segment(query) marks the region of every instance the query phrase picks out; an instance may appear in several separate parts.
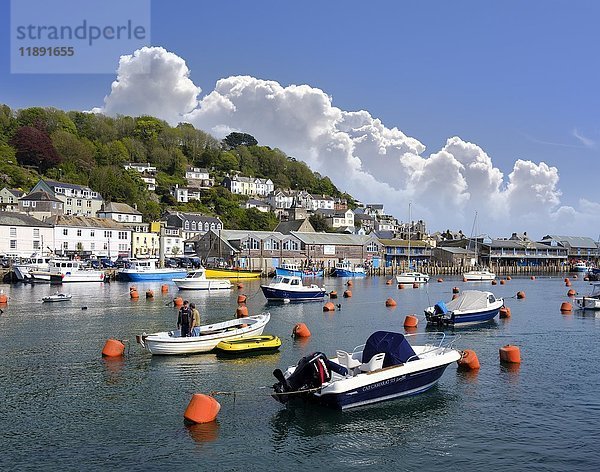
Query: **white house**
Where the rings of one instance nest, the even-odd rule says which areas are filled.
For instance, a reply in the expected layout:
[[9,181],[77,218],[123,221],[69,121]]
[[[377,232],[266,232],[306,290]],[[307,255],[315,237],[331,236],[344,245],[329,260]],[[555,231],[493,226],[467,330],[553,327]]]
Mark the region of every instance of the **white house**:
[[48,248],[54,248],[54,232],[51,224],[47,222],[43,222],[31,216],[25,214],[5,211],[0,213],[0,254],[7,254],[25,256],[29,256],[35,252],[40,252]]
[[210,178],[209,172],[207,169],[188,166],[186,170],[185,177],[190,185],[205,189],[209,188],[214,186],[214,180]]
[[138,163],[130,162],[123,165],[126,170],[133,169],[140,173],[144,173],[155,174],[157,173],[157,168],[149,163]]
[[142,214],[136,209],[125,203],[105,202],[102,206],[101,210],[97,213],[98,218],[108,218],[121,223],[142,223]]
[[268,196],[274,189],[274,185],[271,179],[265,179],[234,175],[230,177],[228,175],[223,181],[223,186],[229,189],[231,193],[252,196]]
[[184,239],[182,236],[182,232],[181,228],[166,226],[164,226],[161,231],[160,236],[160,247],[162,248],[164,256],[169,257],[169,256],[182,255],[184,254]]
[[24,195],[23,191],[16,189],[10,189],[5,187],[0,190],[0,205],[3,210],[8,211],[17,211],[18,207],[18,199]]
[[54,226],[54,248],[55,253],[66,255],[94,255],[104,257],[113,257],[120,256],[129,257],[131,253],[131,244],[132,230],[112,219],[104,218],[59,215],[51,217],[46,221]]
[[145,182],[148,190],[151,191],[155,191],[156,189],[156,179],[153,174],[143,173],[140,176],[141,180]]
[[177,202],[182,203],[187,203],[189,200],[188,192],[188,188],[186,187],[181,187],[177,183],[175,186],[171,188],[171,193]]
[[240,204],[241,207],[248,209],[252,208],[256,208],[258,211],[266,213],[270,211],[271,211],[271,209],[270,205],[260,200],[253,199],[249,199],[244,203]]
[[287,209],[291,207],[294,202],[294,195],[290,192],[278,189],[270,193],[267,198],[267,201],[273,209]]
[[315,211],[321,209],[334,210],[334,205],[335,201],[332,197],[324,195],[312,195],[311,206],[310,210]]
[[83,186],[42,179],[32,188],[31,193],[42,190],[59,199],[64,203],[63,209],[65,215],[95,216],[103,204],[103,200],[100,194],[87,187]]
[[333,228],[338,228],[347,227],[354,228],[354,212],[349,209],[344,212],[337,212],[330,210],[326,210],[322,209],[315,212],[322,215],[325,218],[328,225]]

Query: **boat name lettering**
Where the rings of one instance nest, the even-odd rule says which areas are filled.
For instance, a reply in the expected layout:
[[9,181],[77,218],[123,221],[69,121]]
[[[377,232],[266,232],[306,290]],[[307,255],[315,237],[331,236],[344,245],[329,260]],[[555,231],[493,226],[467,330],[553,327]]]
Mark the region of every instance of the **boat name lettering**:
[[397,377],[385,380],[369,385],[363,387],[362,390],[363,392],[378,388],[392,384],[402,380],[404,376],[400,377]]

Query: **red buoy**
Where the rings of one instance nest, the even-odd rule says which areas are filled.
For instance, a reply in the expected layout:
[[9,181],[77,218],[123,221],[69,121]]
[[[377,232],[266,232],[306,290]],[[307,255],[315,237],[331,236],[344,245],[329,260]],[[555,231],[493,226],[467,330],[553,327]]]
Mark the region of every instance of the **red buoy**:
[[467,349],[462,352],[462,356],[457,362],[459,370],[476,370],[480,369],[480,364],[477,357],[476,353],[472,350]]
[[208,423],[215,420],[220,410],[221,406],[212,396],[201,394],[194,394],[187,407],[184,413],[184,418],[187,422],[194,423]]
[[418,318],[414,315],[407,315],[405,318],[404,323],[404,327],[407,328],[416,328],[418,324]]
[[311,333],[307,326],[303,323],[299,323],[294,326],[292,334],[293,337],[298,337],[303,338],[312,336],[311,335]]
[[397,302],[392,298],[388,298],[385,303],[385,306],[389,307],[393,307],[397,306]]
[[108,339],[106,342],[102,351],[102,357],[116,357],[124,355],[125,345],[121,341],[113,339]]
[[519,347],[511,345],[507,345],[502,347],[499,351],[500,357],[500,361],[504,363],[520,363],[521,361]]

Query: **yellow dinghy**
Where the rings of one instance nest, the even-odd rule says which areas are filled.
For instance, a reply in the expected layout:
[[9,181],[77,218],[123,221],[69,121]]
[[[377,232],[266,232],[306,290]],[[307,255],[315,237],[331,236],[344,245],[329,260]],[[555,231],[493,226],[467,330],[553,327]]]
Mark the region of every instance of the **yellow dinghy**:
[[218,354],[237,355],[241,355],[255,353],[263,353],[278,350],[282,343],[279,337],[272,335],[263,335],[259,336],[220,341],[217,345],[216,348]]
[[236,280],[241,279],[259,279],[262,274],[262,270],[253,270],[237,268],[206,268],[205,273],[207,278],[224,278]]

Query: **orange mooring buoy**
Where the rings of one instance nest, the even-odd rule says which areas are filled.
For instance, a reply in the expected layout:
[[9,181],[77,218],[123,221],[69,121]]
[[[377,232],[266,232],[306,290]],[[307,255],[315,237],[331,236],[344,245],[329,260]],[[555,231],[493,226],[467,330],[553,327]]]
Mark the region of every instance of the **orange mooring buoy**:
[[353,282],[354,281],[350,280],[347,282],[347,286],[349,287],[353,286]]
[[442,278],[438,278],[437,281],[439,283],[443,282],[443,279]]
[[236,310],[236,318],[248,317],[248,308],[245,306],[238,306]]
[[183,305],[183,299],[180,297],[176,297],[175,299],[174,297],[173,303],[175,307],[179,307]]
[[491,283],[491,285],[497,285],[497,281],[496,280],[492,280]]
[[511,316],[511,311],[509,307],[505,307],[505,306],[499,309],[499,317],[502,318],[510,318]]
[[477,356],[474,350],[467,349],[462,352],[462,356],[457,362],[459,369],[464,370],[475,370],[480,369],[480,364]]
[[386,285],[390,285],[392,284],[392,280],[391,279],[387,279],[389,280],[386,280]]
[[398,289],[402,289],[406,288],[404,286],[404,284],[401,284],[401,283],[397,285]]
[[130,290],[130,298],[133,299],[137,299],[139,298],[139,294],[136,288],[134,287],[133,286]]
[[334,299],[336,299],[338,297],[337,293],[338,292],[334,290],[329,293],[329,298]]
[[330,311],[335,311],[335,307],[333,303],[331,302],[326,302],[323,307],[323,311],[325,312]]
[[520,363],[521,361],[519,347],[511,345],[507,345],[502,347],[499,351],[500,357],[500,362],[511,363]]
[[414,284],[413,282],[413,288],[419,288],[419,284],[415,282]]
[[565,281],[565,286],[569,287],[573,284],[569,281],[567,281],[566,283]]
[[310,337],[311,333],[307,326],[303,323],[299,323],[294,326],[292,333],[292,337]]
[[505,284],[505,280],[503,279],[501,279],[500,282],[501,285],[504,285]]
[[220,410],[221,406],[217,400],[214,397],[202,394],[194,394],[187,407],[184,413],[184,418],[187,422],[194,423],[208,423],[215,420]]
[[405,318],[404,323],[404,327],[407,328],[416,328],[418,324],[418,318],[414,315],[407,315]]
[[507,276],[506,279],[506,280],[510,281],[511,280],[511,276]]
[[151,290],[147,290],[145,295],[147,299],[149,298],[153,298],[154,296],[154,292]]
[[397,302],[392,298],[388,298],[385,302],[385,306],[389,307],[393,307],[397,306]]
[[237,298],[237,303],[239,304],[246,303],[247,299],[247,296],[243,294],[239,294]]
[[571,313],[572,311],[572,304],[568,302],[564,302],[561,304],[560,311],[563,313]]
[[345,298],[348,298],[352,297],[352,291],[350,290],[345,290],[343,294],[344,299]]
[[2,304],[6,304],[8,301],[8,297],[1,289],[0,294],[0,303]]
[[163,284],[162,286],[161,284],[161,292],[164,293],[168,292],[169,289],[167,284]]
[[124,355],[125,345],[121,341],[113,339],[108,339],[105,344],[102,351],[102,357],[116,357]]
[[531,280],[535,280],[536,278],[536,277],[532,275],[530,278]]
[[237,285],[237,289],[240,290],[242,290],[244,287],[243,283],[238,283]]
[[525,297],[525,292],[521,291],[518,291],[516,295],[517,299],[524,299]]
[[569,289],[567,293],[567,296],[570,297],[574,297],[577,293],[574,289]]

